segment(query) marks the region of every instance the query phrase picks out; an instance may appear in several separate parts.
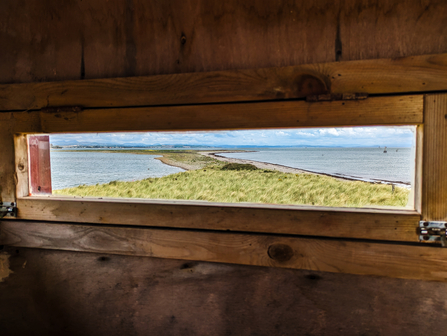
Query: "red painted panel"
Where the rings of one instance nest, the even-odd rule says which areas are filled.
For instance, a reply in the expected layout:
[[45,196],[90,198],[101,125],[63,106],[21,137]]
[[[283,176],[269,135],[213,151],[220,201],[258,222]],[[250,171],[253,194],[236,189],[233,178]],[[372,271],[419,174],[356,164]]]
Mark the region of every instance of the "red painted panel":
[[51,174],[50,155],[50,144],[48,135],[33,135],[28,137],[29,156],[30,188],[30,194],[33,195],[52,194]]

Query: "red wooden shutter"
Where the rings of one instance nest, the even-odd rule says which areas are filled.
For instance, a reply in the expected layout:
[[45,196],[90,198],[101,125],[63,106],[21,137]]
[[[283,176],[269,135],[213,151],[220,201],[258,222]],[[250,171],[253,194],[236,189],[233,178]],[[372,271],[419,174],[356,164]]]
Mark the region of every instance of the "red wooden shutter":
[[52,194],[51,174],[50,155],[50,150],[49,135],[33,135],[28,137],[30,173],[30,194],[33,195]]

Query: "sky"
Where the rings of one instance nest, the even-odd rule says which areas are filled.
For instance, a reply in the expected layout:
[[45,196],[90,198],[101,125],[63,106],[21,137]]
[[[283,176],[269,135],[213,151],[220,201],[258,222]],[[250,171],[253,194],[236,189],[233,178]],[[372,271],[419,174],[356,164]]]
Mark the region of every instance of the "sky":
[[410,126],[390,127],[355,127],[333,128],[254,130],[185,132],[145,132],[123,133],[94,133],[50,135],[50,142],[54,145],[120,145],[133,146],[172,145],[225,146],[317,146],[368,147],[372,146],[405,147],[413,147],[415,128]]

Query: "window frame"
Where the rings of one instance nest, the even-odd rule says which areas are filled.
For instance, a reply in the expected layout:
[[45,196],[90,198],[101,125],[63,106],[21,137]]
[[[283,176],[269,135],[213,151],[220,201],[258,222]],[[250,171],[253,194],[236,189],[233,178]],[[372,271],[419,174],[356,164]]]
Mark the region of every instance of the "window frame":
[[[24,247],[208,261],[418,279],[446,281],[447,249],[434,248],[418,242],[417,228],[420,220],[447,220],[447,204],[444,199],[447,188],[447,135],[446,129],[447,101],[447,53],[403,58],[305,65],[293,67],[96,80],[0,85],[0,119],[5,131],[0,133],[1,157],[0,193],[3,201],[17,201],[18,218],[0,220],[0,244]],[[201,129],[235,129],[271,127],[394,125],[417,125],[415,203],[415,211],[338,208],[266,206],[223,204],[182,204],[178,202],[121,200],[113,201],[78,199],[69,200],[35,196],[28,197],[26,134],[64,132]],[[374,96],[362,101],[330,101],[309,103],[299,100],[310,94],[338,94],[357,92],[358,87]],[[392,103],[404,104],[411,93],[418,97],[416,120],[410,111],[415,108],[414,102],[409,103],[407,111],[393,109]],[[365,112],[360,120],[349,106],[370,106],[373,101],[380,101],[371,114]],[[314,115],[315,108],[324,105],[324,114]],[[213,109],[213,114],[199,112],[205,106]],[[298,111],[311,119],[296,119]],[[225,112],[236,106],[240,109],[232,114]],[[387,113],[376,114],[379,108],[388,108]],[[110,217],[93,217],[101,211]],[[177,116],[188,117],[169,124]],[[122,120],[134,121],[124,128]]]
[[[246,232],[254,232],[399,241],[419,241],[413,229],[420,217],[417,204],[414,210],[402,209],[352,208],[216,203],[212,202],[82,198],[55,196],[30,196],[26,186],[29,184],[27,175],[17,173],[18,184],[22,194],[17,198],[18,220],[39,220],[81,223],[98,223],[112,225],[127,225]],[[270,128],[311,127],[417,125],[419,130],[423,120],[423,95],[406,95],[387,97],[373,97],[362,100],[344,100],[312,102],[298,101],[180,106],[101,109],[88,109],[80,111],[35,112],[44,134],[87,131],[92,132],[127,131],[210,130],[224,129]],[[26,133],[16,134],[16,161],[26,162]],[[416,143],[416,151],[420,152],[420,143]],[[415,181],[415,190],[421,189]],[[113,120],[108,122],[112,114]]]

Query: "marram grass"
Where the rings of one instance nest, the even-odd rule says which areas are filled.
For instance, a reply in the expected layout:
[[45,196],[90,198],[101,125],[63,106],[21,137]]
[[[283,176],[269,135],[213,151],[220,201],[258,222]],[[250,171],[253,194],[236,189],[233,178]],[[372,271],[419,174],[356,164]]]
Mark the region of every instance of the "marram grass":
[[268,170],[221,170],[221,165],[216,165],[197,170],[188,171],[157,178],[150,178],[133,182],[123,182],[115,181],[105,184],[89,186],[82,185],[77,187],[52,191],[54,194],[90,197],[113,197],[159,199],[188,200],[201,200],[215,202],[225,202],[234,203],[245,202],[279,204],[291,204],[325,206],[342,207],[386,206],[406,207],[410,191],[404,188],[396,187],[393,192],[391,185],[369,183],[358,181],[347,181],[321,175],[284,173]]

